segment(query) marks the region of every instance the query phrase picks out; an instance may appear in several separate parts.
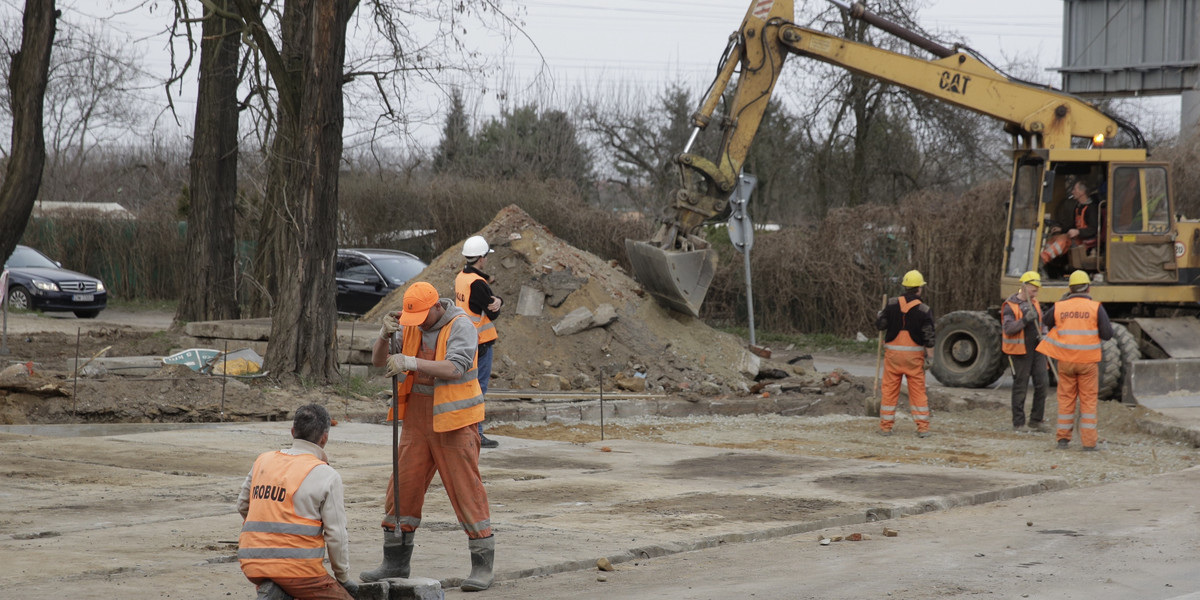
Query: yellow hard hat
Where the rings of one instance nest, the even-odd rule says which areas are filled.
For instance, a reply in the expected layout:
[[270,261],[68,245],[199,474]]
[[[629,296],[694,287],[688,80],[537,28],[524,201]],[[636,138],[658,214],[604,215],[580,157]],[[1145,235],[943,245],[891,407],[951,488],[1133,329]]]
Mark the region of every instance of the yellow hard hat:
[[1020,281],[1023,285],[1027,283],[1041,288],[1041,277],[1039,273],[1035,271],[1027,271],[1020,277]]
[[1069,276],[1069,286],[1084,285],[1090,285],[1090,279],[1087,273],[1082,270],[1076,270]]
[[909,270],[902,278],[901,285],[908,288],[922,287],[927,284],[920,272],[916,270]]

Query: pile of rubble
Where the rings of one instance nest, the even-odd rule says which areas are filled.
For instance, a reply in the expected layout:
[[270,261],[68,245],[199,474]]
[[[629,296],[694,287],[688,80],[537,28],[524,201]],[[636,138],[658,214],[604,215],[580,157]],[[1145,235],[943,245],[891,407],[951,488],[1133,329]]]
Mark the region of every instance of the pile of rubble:
[[[603,383],[605,389],[708,395],[750,391],[761,364],[758,357],[748,352],[742,339],[710,328],[701,320],[667,310],[645,295],[639,284],[615,265],[565,243],[515,205],[504,208],[480,233],[494,247],[484,270],[493,278],[492,288],[505,302],[496,326],[500,336],[495,348],[492,388],[594,391]],[[417,278],[431,283],[446,297],[452,297],[454,278],[464,265],[460,244],[445,251]],[[397,290],[363,318],[377,323],[384,311],[400,311],[403,290]]]

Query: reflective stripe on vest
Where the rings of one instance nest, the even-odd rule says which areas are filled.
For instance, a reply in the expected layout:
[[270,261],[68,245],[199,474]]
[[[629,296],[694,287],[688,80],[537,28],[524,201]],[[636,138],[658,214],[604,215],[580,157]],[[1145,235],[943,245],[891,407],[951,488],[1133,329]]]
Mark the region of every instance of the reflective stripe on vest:
[[302,517],[295,513],[293,496],[312,469],[325,463],[311,454],[293,455],[278,451],[263,453],[255,461],[251,475],[251,493],[248,513],[239,537],[238,557],[243,571],[248,577],[284,578],[295,577],[320,577],[328,575],[323,565],[325,546],[321,521]]
[[[1011,335],[1002,331],[1002,350],[1005,354],[1016,355],[1026,355],[1025,331],[1026,327],[1023,325],[1020,331],[1016,334]],[[1032,300],[1031,303],[1036,315],[1037,330],[1041,332],[1042,322],[1041,309],[1040,304],[1036,300]],[[1023,313],[1018,303],[1014,303],[1006,300],[1005,304],[1011,308],[1016,321],[1022,321]]]
[[[477,352],[470,369],[454,380],[435,378],[432,386],[433,406],[433,431],[444,432],[481,422],[484,418],[484,397],[477,378]],[[409,373],[398,394],[399,402],[399,419],[403,419],[409,394],[428,395],[428,386]],[[417,357],[422,345],[422,334],[419,327],[404,327],[402,353]],[[448,340],[454,320],[469,317],[460,314],[445,324],[439,332],[433,360],[445,360]]]
[[1101,342],[1098,332],[1098,315],[1100,303],[1085,297],[1075,297],[1062,300],[1054,304],[1055,325],[1046,335],[1036,349],[1044,355],[1060,360],[1079,363],[1099,363],[1102,357]]
[[472,283],[477,280],[487,282],[484,278],[476,273],[459,272],[455,281],[455,304],[464,310],[478,331],[478,343],[483,344],[498,339],[498,334],[494,324],[486,314],[473,313],[469,305]]

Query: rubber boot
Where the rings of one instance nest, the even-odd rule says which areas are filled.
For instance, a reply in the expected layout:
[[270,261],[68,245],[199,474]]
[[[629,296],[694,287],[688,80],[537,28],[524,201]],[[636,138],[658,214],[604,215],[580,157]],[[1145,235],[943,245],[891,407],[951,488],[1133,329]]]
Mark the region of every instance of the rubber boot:
[[402,532],[397,533],[384,529],[383,560],[380,566],[373,570],[360,572],[360,579],[364,582],[373,582],[390,578],[408,578],[410,573],[410,561],[413,550],[415,532]]
[[469,548],[472,567],[471,573],[461,586],[462,591],[482,591],[488,589],[494,580],[493,568],[495,543],[494,536],[480,539],[469,539]]
[[274,582],[269,580],[257,586],[257,593],[256,600],[293,600],[292,597],[285,592]]

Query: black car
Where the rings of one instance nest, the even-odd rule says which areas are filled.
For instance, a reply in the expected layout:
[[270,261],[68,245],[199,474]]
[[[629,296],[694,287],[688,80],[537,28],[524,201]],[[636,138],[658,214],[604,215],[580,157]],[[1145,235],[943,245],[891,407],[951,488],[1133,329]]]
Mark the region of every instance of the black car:
[[337,294],[336,299],[337,311],[341,314],[361,315],[369,311],[386,295],[423,271],[428,265],[412,254],[401,251],[381,249],[339,249],[336,267]]
[[52,260],[40,252],[27,246],[18,245],[3,266],[8,273],[7,296],[8,303],[11,308],[52,312],[73,312],[77,317],[88,319],[96,317],[106,306],[107,292],[104,283],[96,278],[63,268],[59,262]]

